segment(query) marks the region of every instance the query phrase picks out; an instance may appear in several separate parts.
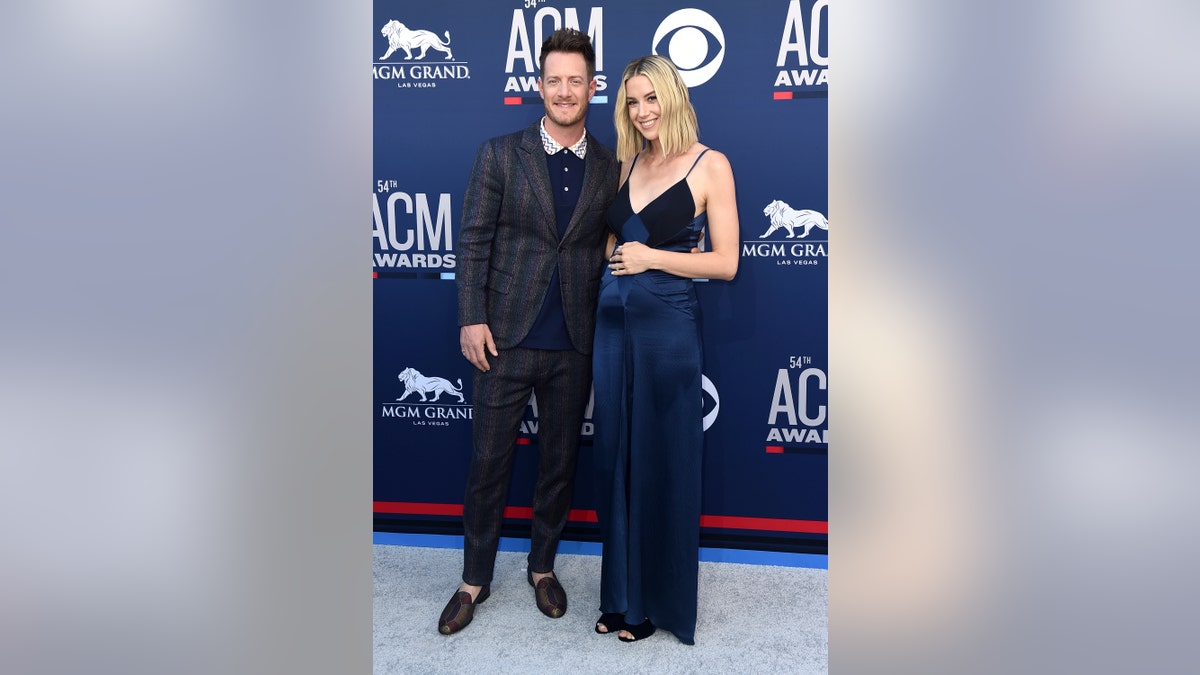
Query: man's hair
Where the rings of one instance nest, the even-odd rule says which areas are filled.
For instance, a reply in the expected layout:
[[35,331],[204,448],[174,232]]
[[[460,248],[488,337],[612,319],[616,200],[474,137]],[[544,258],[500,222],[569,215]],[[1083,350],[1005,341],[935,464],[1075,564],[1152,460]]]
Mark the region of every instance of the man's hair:
[[547,57],[549,53],[554,52],[577,53],[583,56],[587,67],[589,81],[595,76],[595,52],[590,39],[586,34],[578,30],[570,28],[563,28],[555,31],[542,42],[539,59],[539,69],[544,70]]
[[657,55],[647,55],[635,59],[628,64],[623,72],[614,107],[614,121],[617,134],[617,144],[616,153],[619,161],[624,162],[635,156],[645,146],[645,138],[630,118],[626,85],[629,79],[641,75],[648,78],[656,95],[660,107],[659,128],[659,137],[665,156],[684,152],[698,141],[698,121],[689,97],[689,90],[673,63],[665,57]]

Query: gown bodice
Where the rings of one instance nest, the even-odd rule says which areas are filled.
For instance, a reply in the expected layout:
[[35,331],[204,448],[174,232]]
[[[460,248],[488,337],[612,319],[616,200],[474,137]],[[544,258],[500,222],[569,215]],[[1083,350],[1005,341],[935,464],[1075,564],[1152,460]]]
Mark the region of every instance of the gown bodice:
[[[654,248],[682,252],[689,251],[697,245],[700,234],[707,221],[705,212],[694,216],[695,200],[687,180],[691,171],[648,203],[638,212],[633,211],[628,187],[634,173],[631,166],[630,176],[621,187],[607,214],[608,227],[616,234],[618,245],[627,241],[638,241]],[[707,149],[697,157],[697,163]]]

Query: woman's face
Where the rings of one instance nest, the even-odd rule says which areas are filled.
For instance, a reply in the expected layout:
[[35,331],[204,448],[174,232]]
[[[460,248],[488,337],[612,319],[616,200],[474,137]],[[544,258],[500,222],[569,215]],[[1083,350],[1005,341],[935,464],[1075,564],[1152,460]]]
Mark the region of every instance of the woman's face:
[[645,75],[635,75],[625,82],[626,95],[626,103],[631,121],[647,140],[654,140],[658,138],[658,130],[661,112],[656,93],[650,80]]

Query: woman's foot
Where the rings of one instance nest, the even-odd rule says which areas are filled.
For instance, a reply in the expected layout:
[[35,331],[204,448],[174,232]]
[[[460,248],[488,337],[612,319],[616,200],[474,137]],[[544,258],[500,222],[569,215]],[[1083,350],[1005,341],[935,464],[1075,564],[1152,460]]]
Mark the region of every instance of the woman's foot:
[[634,642],[648,637],[654,633],[656,629],[654,625],[648,619],[638,625],[626,625],[618,634],[618,639],[624,642]]
[[595,632],[599,634],[608,634],[623,630],[626,626],[624,622],[624,615],[621,613],[603,613],[597,622],[595,628]]

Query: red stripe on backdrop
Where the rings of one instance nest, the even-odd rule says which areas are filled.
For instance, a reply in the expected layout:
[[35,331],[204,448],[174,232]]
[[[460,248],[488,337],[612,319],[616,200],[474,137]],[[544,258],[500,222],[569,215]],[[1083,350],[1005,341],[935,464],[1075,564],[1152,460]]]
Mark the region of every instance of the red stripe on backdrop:
[[521,105],[522,101],[522,97],[504,97],[503,102],[504,105]]
[[773,93],[773,100],[789,100],[793,99],[793,92],[787,91],[777,91]]
[[[822,521],[701,515],[701,527],[804,533],[828,534],[828,521]],[[420,503],[398,502],[380,502],[376,501],[373,508],[375,513],[421,515],[462,516],[463,508],[461,504]],[[576,522],[597,522],[596,512],[592,510],[573,510],[569,514],[569,520]],[[505,518],[532,519],[532,509],[528,507],[507,507],[504,512]]]
[[[461,516],[463,512],[463,506],[459,504],[390,502],[377,502],[373,503],[375,513],[423,515]],[[532,519],[532,507],[506,507],[504,513],[505,518]],[[573,509],[569,513],[569,520],[580,522],[597,522],[596,511],[577,510]]]
[[795,520],[785,519],[701,515],[701,526],[713,528],[807,533],[828,534],[828,521]]

